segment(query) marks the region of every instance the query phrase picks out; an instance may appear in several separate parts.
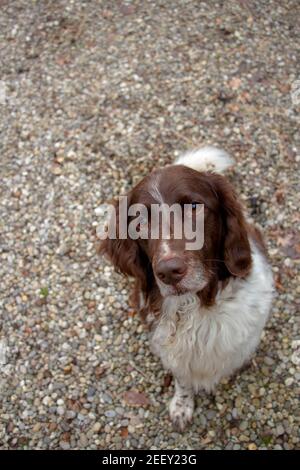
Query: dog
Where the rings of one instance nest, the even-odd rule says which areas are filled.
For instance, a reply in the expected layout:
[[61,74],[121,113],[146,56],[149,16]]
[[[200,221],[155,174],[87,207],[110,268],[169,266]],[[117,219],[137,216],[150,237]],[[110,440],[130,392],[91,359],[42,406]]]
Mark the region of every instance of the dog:
[[[170,223],[170,236],[166,239],[160,234],[158,238],[121,238],[117,232],[115,239],[106,238],[101,245],[101,253],[106,255],[118,271],[135,279],[135,299],[142,317],[149,326],[151,351],[159,357],[165,369],[172,373],[174,380],[175,392],[169,406],[170,417],[176,429],[182,431],[192,420],[194,408],[194,395],[201,390],[212,392],[222,378],[230,376],[249,362],[259,343],[262,331],[269,316],[273,292],[273,277],[261,231],[246,221],[240,201],[232,186],[222,174],[235,163],[225,151],[212,147],[205,147],[180,156],[175,163],[153,171],[141,180],[127,195],[129,205],[142,204],[148,208],[152,205],[190,204],[193,210],[199,204],[204,205],[204,242],[202,248],[197,250],[187,250],[185,237],[178,239],[174,238],[175,222]],[[116,203],[116,228],[119,215]],[[151,226],[151,218],[147,222],[147,227]],[[129,226],[131,217],[126,219]]]

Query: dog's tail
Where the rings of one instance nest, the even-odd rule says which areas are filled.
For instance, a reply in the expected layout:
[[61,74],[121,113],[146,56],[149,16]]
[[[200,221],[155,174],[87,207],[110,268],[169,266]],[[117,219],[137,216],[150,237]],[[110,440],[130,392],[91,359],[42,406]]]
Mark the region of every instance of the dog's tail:
[[176,165],[180,164],[191,168],[197,171],[208,171],[221,174],[230,167],[234,164],[234,159],[226,152],[224,150],[209,146],[206,146],[196,150],[190,151],[180,156],[174,163]]

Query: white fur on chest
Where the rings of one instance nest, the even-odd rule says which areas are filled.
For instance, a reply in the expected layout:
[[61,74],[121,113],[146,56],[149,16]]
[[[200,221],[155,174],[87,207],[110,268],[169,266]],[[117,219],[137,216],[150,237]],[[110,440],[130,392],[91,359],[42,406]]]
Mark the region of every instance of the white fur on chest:
[[171,371],[178,379],[190,384],[197,391],[202,388],[208,391],[212,390],[222,377],[230,375],[247,361],[255,350],[259,342],[262,330],[268,317],[272,298],[273,284],[271,270],[265,259],[253,244],[252,248],[253,264],[251,273],[245,280],[237,279],[232,279],[224,290],[220,292],[213,307],[205,308],[201,307],[198,297],[193,294],[167,297],[164,301],[162,314],[151,335],[151,347],[153,352],[160,357],[165,368]]

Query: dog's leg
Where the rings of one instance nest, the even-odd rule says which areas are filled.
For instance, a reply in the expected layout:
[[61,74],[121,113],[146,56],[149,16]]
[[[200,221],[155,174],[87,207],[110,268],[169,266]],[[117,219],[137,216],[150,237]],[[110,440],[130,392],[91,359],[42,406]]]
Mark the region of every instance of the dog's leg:
[[174,427],[177,430],[183,431],[186,425],[192,421],[192,419],[194,408],[194,395],[192,387],[188,384],[185,384],[181,381],[175,378],[175,393],[170,403],[169,408],[170,417]]

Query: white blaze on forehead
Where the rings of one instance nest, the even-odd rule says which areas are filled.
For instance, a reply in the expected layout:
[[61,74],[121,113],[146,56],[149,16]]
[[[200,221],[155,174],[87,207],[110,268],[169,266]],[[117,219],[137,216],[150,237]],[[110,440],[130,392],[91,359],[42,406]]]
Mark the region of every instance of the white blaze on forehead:
[[[161,175],[159,174],[158,173],[152,183],[151,187],[149,191],[151,195],[155,200],[155,204],[163,205],[165,202],[163,197],[160,191],[159,187],[161,179]],[[165,243],[165,247],[164,251],[168,251],[169,248],[167,243],[163,242],[161,246]],[[160,249],[159,257],[164,256],[168,256],[161,253]],[[159,237],[155,236],[154,236],[155,239]],[[162,207],[163,212],[164,211],[164,207]]]
[[156,175],[151,187],[150,191],[149,191],[151,195],[158,203],[162,204],[164,201],[164,200],[159,188],[159,184],[161,179],[160,174]]

